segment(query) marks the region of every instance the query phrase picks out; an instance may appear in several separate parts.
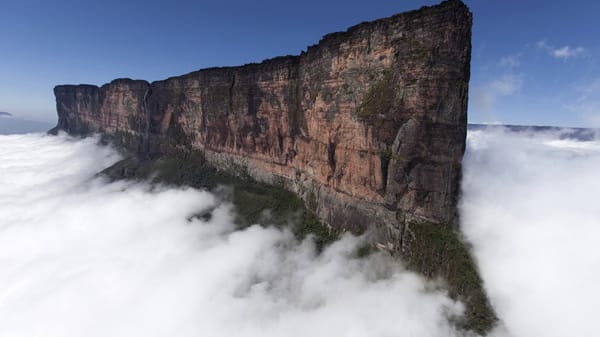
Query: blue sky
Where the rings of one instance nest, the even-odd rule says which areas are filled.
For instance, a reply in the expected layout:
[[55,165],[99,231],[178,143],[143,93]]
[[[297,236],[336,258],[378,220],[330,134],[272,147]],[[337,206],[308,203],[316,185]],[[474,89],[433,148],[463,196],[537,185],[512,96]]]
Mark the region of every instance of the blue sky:
[[[440,1],[418,0],[319,1],[309,0],[288,2],[271,0],[171,1],[86,1],[58,0],[54,1],[2,0],[0,7],[0,111],[8,111],[19,117],[45,121],[56,120],[52,89],[56,84],[73,83],[102,84],[118,77],[124,77],[157,80],[211,66],[239,65],[280,55],[297,54],[320,39],[324,34],[345,29],[354,24],[433,4]],[[523,124],[600,127],[600,47],[598,15],[600,3],[595,1],[509,0],[466,0],[474,15],[473,51],[469,119],[471,123],[492,122]]]

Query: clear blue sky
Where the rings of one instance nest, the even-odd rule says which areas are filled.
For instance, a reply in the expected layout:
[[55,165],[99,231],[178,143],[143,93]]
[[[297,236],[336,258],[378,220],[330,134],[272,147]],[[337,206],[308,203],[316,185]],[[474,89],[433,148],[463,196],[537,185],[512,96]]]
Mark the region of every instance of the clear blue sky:
[[[308,0],[288,2],[279,0],[161,1],[1,0],[0,8],[0,111],[8,111],[19,117],[50,122],[56,119],[52,89],[56,84],[75,83],[102,84],[118,77],[124,77],[157,80],[211,66],[239,65],[281,55],[298,54],[308,46],[317,42],[324,34],[345,29],[354,24],[437,3],[430,0],[366,0],[362,1],[334,0]],[[555,0],[466,0],[474,15],[473,53],[469,119],[471,123],[492,122],[570,126],[600,126],[600,20],[600,2],[588,0],[559,1]]]

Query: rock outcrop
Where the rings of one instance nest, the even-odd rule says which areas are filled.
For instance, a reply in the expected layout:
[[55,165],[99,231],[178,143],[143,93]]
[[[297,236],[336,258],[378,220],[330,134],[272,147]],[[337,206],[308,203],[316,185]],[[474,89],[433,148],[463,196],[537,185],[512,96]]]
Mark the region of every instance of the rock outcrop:
[[[354,26],[343,32],[330,34],[298,56],[286,56],[237,67],[210,68],[152,83],[138,80],[119,79],[99,87],[88,85],[61,85],[54,88],[59,119],[56,129],[82,135],[99,132],[112,137],[114,141],[143,156],[154,157],[176,150],[199,150],[214,167],[238,175],[249,176],[261,182],[280,185],[297,194],[323,223],[334,228],[369,233],[371,240],[381,248],[403,255],[423,273],[432,276],[440,274],[450,281],[455,294],[466,296],[474,319],[486,320],[481,326],[488,328],[494,319],[484,294],[475,268],[467,253],[456,260],[454,254],[465,251],[458,237],[445,235],[443,229],[452,229],[457,223],[457,203],[467,124],[467,101],[470,67],[472,15],[460,0],[449,0],[437,5]],[[464,270],[475,275],[466,282],[462,276]]]
[[59,120],[57,128],[73,134],[103,133],[115,136],[130,149],[150,155],[156,155],[177,147],[201,150],[217,166],[226,170],[241,170],[260,181],[281,184],[300,195],[310,208],[327,224],[356,231],[375,227],[377,239],[393,250],[403,249],[400,245],[407,221],[424,220],[435,223],[456,224],[457,218],[456,207],[466,132],[466,117],[470,56],[471,13],[461,2],[451,0],[438,5],[355,26],[344,32],[330,34],[299,56],[280,57],[239,67],[211,68],[155,82],[119,79],[100,87],[88,85],[62,85],[55,88]]

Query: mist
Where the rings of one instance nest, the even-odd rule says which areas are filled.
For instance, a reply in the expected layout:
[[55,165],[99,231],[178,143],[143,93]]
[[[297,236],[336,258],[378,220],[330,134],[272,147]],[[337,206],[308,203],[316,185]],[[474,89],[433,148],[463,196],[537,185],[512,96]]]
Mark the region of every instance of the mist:
[[[238,231],[232,222],[235,216],[232,206],[207,191],[120,181],[109,183],[95,174],[119,160],[121,155],[109,147],[97,146],[97,138],[78,139],[32,134],[0,137],[0,336],[428,336],[460,336],[449,322],[463,312],[462,304],[449,299],[441,284],[425,280],[382,253],[359,259],[354,256],[362,238],[346,236],[318,255],[311,240],[298,242],[290,232],[259,224]],[[488,293],[501,322],[491,336],[595,336],[600,280],[600,207],[597,196],[600,186],[600,143],[596,140],[579,141],[565,137],[566,132],[513,132],[497,129],[469,131],[460,206],[461,224],[467,243],[471,245]],[[207,209],[214,209],[212,218],[206,221],[193,216]]]
[[[462,304],[452,301],[439,286],[405,270],[401,264],[382,254],[359,259],[354,256],[361,238],[346,236],[318,255],[311,240],[298,242],[290,232],[257,225],[241,231],[233,226],[233,207],[206,191],[124,182],[108,183],[94,174],[120,159],[115,150],[96,145],[97,139],[76,140],[63,136],[24,135],[20,136],[0,136],[0,298],[0,336],[379,336],[457,336],[448,319],[462,313]],[[209,222],[192,216],[210,208],[215,209]]]
[[464,164],[462,198],[460,209],[462,229],[474,247],[474,252],[494,308],[502,320],[507,333],[512,336],[598,336],[597,316],[600,305],[600,206],[598,195],[600,188],[600,144],[599,140],[579,141],[568,137],[570,130],[556,130],[552,132],[510,132],[501,128],[470,132]]

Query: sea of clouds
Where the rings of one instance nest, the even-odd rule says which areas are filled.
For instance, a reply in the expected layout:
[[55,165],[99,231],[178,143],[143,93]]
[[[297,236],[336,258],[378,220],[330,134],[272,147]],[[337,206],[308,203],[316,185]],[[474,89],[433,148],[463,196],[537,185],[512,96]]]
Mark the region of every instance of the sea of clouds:
[[[233,208],[206,191],[124,182],[109,183],[94,174],[121,159],[115,150],[97,145],[97,140],[33,134],[0,136],[0,336],[401,336],[458,336],[447,319],[460,314],[463,306],[449,299],[439,287],[404,269],[401,264],[377,253],[363,260],[354,257],[361,238],[346,236],[319,255],[310,241],[297,242],[289,232],[256,225],[242,231],[235,230]],[[600,189],[600,142],[560,140],[559,134],[519,134],[495,130],[469,132],[461,205],[462,227],[473,248],[492,302],[504,324],[493,335],[528,336],[595,336],[597,310],[600,306],[600,247],[600,204],[596,195]],[[192,216],[214,207],[212,219],[205,221]]]
[[[354,257],[359,238],[345,237],[318,256],[310,240],[298,243],[290,232],[256,226],[240,232],[234,229],[232,207],[206,191],[151,186],[125,182],[107,183],[94,175],[120,158],[114,150],[96,145],[96,139],[76,140],[63,136],[25,135],[0,137],[0,336],[297,336],[455,336],[447,318],[461,313],[462,305],[449,299],[445,293],[381,254],[360,260]],[[192,217],[203,210],[216,207],[212,219],[205,221]]]
[[570,131],[515,133],[500,129],[469,132],[467,152],[464,161],[462,199],[460,208],[462,229],[471,243],[494,307],[512,336],[543,336],[547,337],[582,336],[598,336],[598,315],[600,311],[600,182],[600,140],[578,141],[564,136]]

